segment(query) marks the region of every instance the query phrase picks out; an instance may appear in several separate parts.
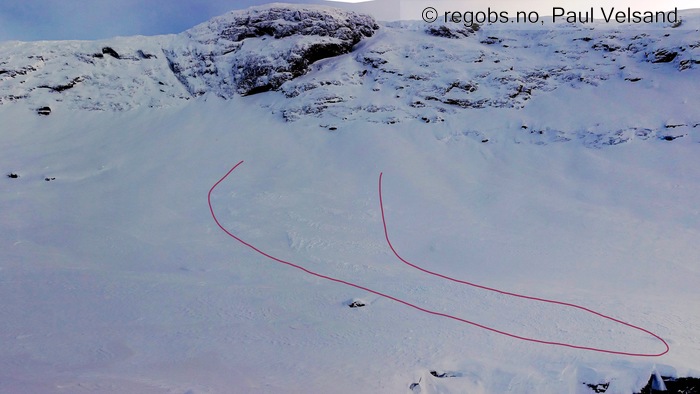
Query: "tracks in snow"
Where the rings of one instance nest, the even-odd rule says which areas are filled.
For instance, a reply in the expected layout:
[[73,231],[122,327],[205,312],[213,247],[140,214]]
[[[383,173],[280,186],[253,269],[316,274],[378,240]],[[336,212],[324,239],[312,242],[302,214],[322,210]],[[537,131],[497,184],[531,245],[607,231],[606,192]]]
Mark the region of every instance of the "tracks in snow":
[[515,339],[540,344],[557,346],[603,353],[642,357],[657,357],[668,353],[670,349],[668,343],[658,335],[646,329],[576,304],[524,295],[497,289],[461,280],[442,274],[428,270],[408,261],[400,255],[392,244],[389,236],[383,202],[382,185],[383,173],[379,177],[379,202],[386,241],[393,254],[404,264],[428,274],[445,280],[491,292],[541,303],[553,304],[582,311],[644,333],[651,336],[663,344],[666,350],[657,353],[632,352],[578,345],[565,342],[552,341],[519,335],[498,329],[449,314],[428,309],[394,296],[371,289],[355,283],[336,278],[312,271],[300,265],[271,255],[238,237],[224,227],[219,221],[214,211],[211,201],[212,194],[218,185],[222,183],[227,177],[244,162],[240,161],[234,166],[209,189],[208,196],[208,205],[213,219],[220,229],[229,236],[255,252],[271,260],[300,270],[310,275],[363,290],[399,303],[425,313],[454,320]]

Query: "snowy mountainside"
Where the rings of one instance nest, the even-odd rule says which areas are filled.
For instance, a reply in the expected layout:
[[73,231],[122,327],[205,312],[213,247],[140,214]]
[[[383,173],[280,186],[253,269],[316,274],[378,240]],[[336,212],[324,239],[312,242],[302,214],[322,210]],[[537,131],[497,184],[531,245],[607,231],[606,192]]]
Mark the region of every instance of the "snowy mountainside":
[[158,44],[152,38],[138,37],[114,38],[108,42],[43,42],[31,43],[9,42],[0,44],[2,55],[0,62],[0,85],[3,93],[0,101],[5,104],[17,101],[25,101],[36,107],[62,104],[69,108],[92,110],[123,110],[141,106],[159,107],[172,98],[182,100],[189,99],[190,95],[173,73],[162,72],[168,69],[168,63]]
[[273,4],[269,6],[230,12],[177,35],[149,37],[132,37],[96,42],[43,42],[33,43],[7,42],[0,45],[0,104],[27,99],[32,105],[43,106],[64,101],[69,108],[108,110],[123,110],[141,106],[160,107],[209,93],[223,97],[269,90],[306,72],[308,65],[320,59],[349,52],[362,38],[371,36],[378,27],[371,17],[320,6],[295,6]]
[[[458,393],[628,394],[641,391],[652,376],[700,378],[700,268],[700,190],[698,49],[700,12],[681,10],[682,25],[608,25],[482,26],[478,30],[410,22],[377,23],[368,17],[323,7],[276,4],[227,14],[177,35],[118,38],[93,42],[0,42],[0,291],[0,394],[43,393]],[[374,293],[323,279],[262,256],[222,232],[213,219],[207,200],[224,228],[268,254],[328,276],[354,283],[439,313],[445,313],[517,335],[626,353],[660,354],[664,343],[644,332],[559,304],[536,303],[445,280],[401,263],[386,244],[383,211],[392,243],[407,260],[440,274],[512,292],[580,305],[654,332],[670,346],[660,357],[640,357],[527,342],[417,310]],[[246,161],[208,195],[213,185],[240,160]],[[383,198],[381,212],[377,185],[381,173]]]
[[[697,89],[691,89],[700,65],[699,11],[681,11],[681,26],[666,24],[642,25],[610,25],[600,22],[582,25],[562,24],[539,26],[486,25],[475,31],[456,24],[435,26],[412,22],[388,23],[380,27],[370,17],[323,7],[277,4],[228,13],[175,36],[133,37],[96,42],[75,42],[3,43],[0,48],[0,105],[23,100],[38,108],[60,103],[68,108],[115,110],[176,105],[180,101],[208,94],[226,98],[277,89],[288,100],[277,100],[270,108],[288,121],[328,113],[337,124],[354,117],[389,124],[417,121],[439,123],[472,109],[526,107],[534,96],[546,97],[559,88],[587,89],[608,86],[617,91],[635,91],[628,99],[644,98],[659,102],[673,100],[681,88],[689,100],[697,98]],[[612,145],[636,139],[661,138],[673,139],[697,133],[699,117],[670,117],[664,122],[620,122],[613,131],[590,122],[574,129],[559,129],[548,125],[513,124],[508,127],[519,139],[542,143],[578,140],[590,145]],[[466,133],[485,140],[493,137],[465,129]]]
[[[580,91],[582,95],[591,94],[594,101],[612,100],[608,91],[625,92],[615,98],[627,102],[613,104],[625,108],[620,118],[635,118],[601,126],[594,115],[574,128],[559,128],[555,125],[512,121],[506,130],[518,140],[539,143],[579,141],[591,146],[614,145],[636,139],[669,138],[697,135],[700,119],[697,115],[687,113],[679,117],[667,112],[668,119],[650,121],[638,116],[641,108],[636,102],[672,102],[682,95],[685,102],[698,103],[698,89],[694,88],[700,63],[699,15],[698,11],[689,11],[681,29],[669,26],[609,26],[602,23],[581,26],[563,25],[547,28],[503,28],[496,25],[484,26],[475,33],[455,26],[427,27],[421,23],[393,23],[383,27],[376,37],[363,43],[353,56],[321,62],[312,72],[283,85],[281,90],[287,98],[295,98],[293,102],[278,102],[275,107],[288,122],[326,112],[341,125],[343,120],[359,118],[377,123],[394,124],[408,122],[442,123],[447,120],[480,113],[472,109],[504,108],[523,109],[536,97],[548,99],[556,89]],[[502,127],[495,133],[465,126],[464,136],[481,140],[498,138],[504,131]]]

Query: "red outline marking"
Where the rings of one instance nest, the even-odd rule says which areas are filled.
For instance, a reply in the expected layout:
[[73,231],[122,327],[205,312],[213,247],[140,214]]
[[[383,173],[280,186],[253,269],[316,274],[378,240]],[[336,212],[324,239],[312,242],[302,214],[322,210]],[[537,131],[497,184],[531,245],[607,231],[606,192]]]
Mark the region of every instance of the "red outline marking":
[[552,345],[604,353],[642,357],[657,357],[668,353],[670,349],[668,343],[659,336],[645,329],[595,311],[585,307],[574,304],[513,293],[500,290],[457,279],[425,269],[406,260],[400,256],[391,243],[388,233],[385,216],[382,195],[382,172],[379,177],[379,196],[382,219],[386,241],[394,254],[399,260],[408,265],[425,273],[458,283],[501,294],[535,301],[555,304],[575,308],[623,325],[650,335],[662,342],[666,348],[663,352],[655,354],[643,353],[634,353],[582,346],[559,342],[548,341],[516,335],[448,314],[429,310],[392,296],[346,281],[314,272],[298,265],[273,256],[246,242],[230,232],[222,226],[215,214],[211,202],[211,196],[214,189],[230,175],[244,161],[240,161],[211,187],[208,193],[208,202],[211,215],[219,228],[232,238],[263,256],[280,263],[296,268],[314,276],[360,289],[397,302],[426,313],[451,319],[487,330],[496,333],[520,340],[542,344]]

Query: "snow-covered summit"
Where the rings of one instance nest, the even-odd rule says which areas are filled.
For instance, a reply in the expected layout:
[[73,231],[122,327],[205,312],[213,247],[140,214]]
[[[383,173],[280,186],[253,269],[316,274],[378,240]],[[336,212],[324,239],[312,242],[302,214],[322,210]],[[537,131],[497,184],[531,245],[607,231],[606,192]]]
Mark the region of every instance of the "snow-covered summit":
[[145,105],[159,107],[208,93],[224,97],[240,94],[244,95],[277,88],[286,81],[304,74],[312,62],[349,52],[361,39],[371,36],[378,27],[374,19],[368,16],[321,6],[303,6],[277,3],[268,6],[230,12],[177,35],[117,38],[103,41],[7,42],[0,45],[0,104],[24,99],[37,107],[65,101],[72,108],[122,110]]
[[278,39],[294,35],[313,36],[326,36],[357,43],[364,37],[370,37],[378,27],[372,17],[339,9],[315,5],[296,5],[281,3],[273,3],[268,5],[253,7],[243,10],[235,10],[191,28],[185,32],[194,40],[206,44],[225,42],[240,42],[247,38],[253,38],[265,36],[271,36]]
[[241,11],[234,11],[199,25],[182,34],[187,38],[186,45],[166,50],[172,69],[189,92],[194,96],[213,91],[224,97],[229,97],[236,93],[245,95],[275,89],[287,81],[304,74],[310,64],[318,60],[347,53],[362,39],[371,36],[378,27],[374,19],[369,16],[321,6],[298,6],[277,3],[262,7],[254,7]]
[[[693,103],[698,94],[694,88],[700,66],[699,10],[680,11],[681,23],[631,24],[592,23],[588,24],[550,23],[542,25],[490,24],[474,29],[458,24],[426,24],[422,22],[393,22],[380,26],[369,16],[323,6],[276,4],[235,11],[212,19],[177,35],[117,38],[103,41],[9,42],[0,45],[0,105],[18,101],[26,102],[34,109],[65,106],[72,109],[123,110],[144,106],[163,107],[208,94],[228,99],[268,91],[280,91],[266,106],[287,121],[308,119],[329,127],[353,119],[388,124],[410,122],[441,123],[477,109],[521,109],[532,104],[534,99],[560,101],[553,93],[562,89],[585,90],[593,95],[585,102],[612,100],[609,91],[627,92],[616,101],[646,99],[638,105],[626,105],[637,113],[645,101],[667,102],[680,94]],[[688,136],[700,118],[689,118],[685,111],[682,120],[672,114],[646,122],[624,122],[601,130],[591,121],[574,130],[559,129],[550,124],[540,126],[514,120],[511,126],[536,143],[581,139],[594,144],[615,144],[636,138]],[[464,134],[481,140],[492,138],[483,128],[477,133],[465,129]],[[665,126],[676,126],[671,134]]]

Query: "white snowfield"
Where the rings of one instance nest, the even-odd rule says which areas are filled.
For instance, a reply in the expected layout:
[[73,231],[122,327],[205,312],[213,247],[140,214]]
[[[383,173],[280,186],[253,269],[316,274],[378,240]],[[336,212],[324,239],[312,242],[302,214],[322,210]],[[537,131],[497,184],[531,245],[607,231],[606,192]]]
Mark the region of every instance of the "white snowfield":
[[[308,64],[300,75],[282,75],[264,93],[243,95],[235,78],[261,64],[288,67],[295,50],[335,39],[316,34],[242,38],[236,53],[218,52],[223,41],[195,41],[194,32],[266,10],[237,11],[176,36],[127,37],[97,42],[0,42],[0,363],[0,393],[592,393],[589,385],[608,384],[606,394],[639,392],[652,375],[700,377],[700,207],[700,39],[699,10],[681,11],[682,25],[556,25],[521,27],[488,24],[475,32],[414,23],[382,23],[374,31],[372,19],[325,8],[275,4],[282,14],[312,12],[369,29],[349,53]],[[430,315],[367,292],[311,276],[258,255],[222,232],[210,216],[206,192],[239,160],[246,161],[215,189],[211,200],[218,219],[229,231],[268,253],[319,273],[349,281],[421,306],[523,336],[628,352],[659,353],[664,345],[651,336],[580,311],[503,296],[436,278],[400,263],[385,242],[379,205],[378,176],[383,173],[384,208],[393,245],[408,259],[432,271],[494,288],[581,305],[652,331],[668,342],[671,351],[660,357],[632,357],[524,342],[455,321]],[[244,62],[241,53],[258,53],[257,61]],[[207,59],[188,58],[186,54],[215,54]],[[277,14],[275,27],[292,23]],[[348,308],[352,301],[364,302],[364,308]],[[36,114],[48,105],[50,116]]]

